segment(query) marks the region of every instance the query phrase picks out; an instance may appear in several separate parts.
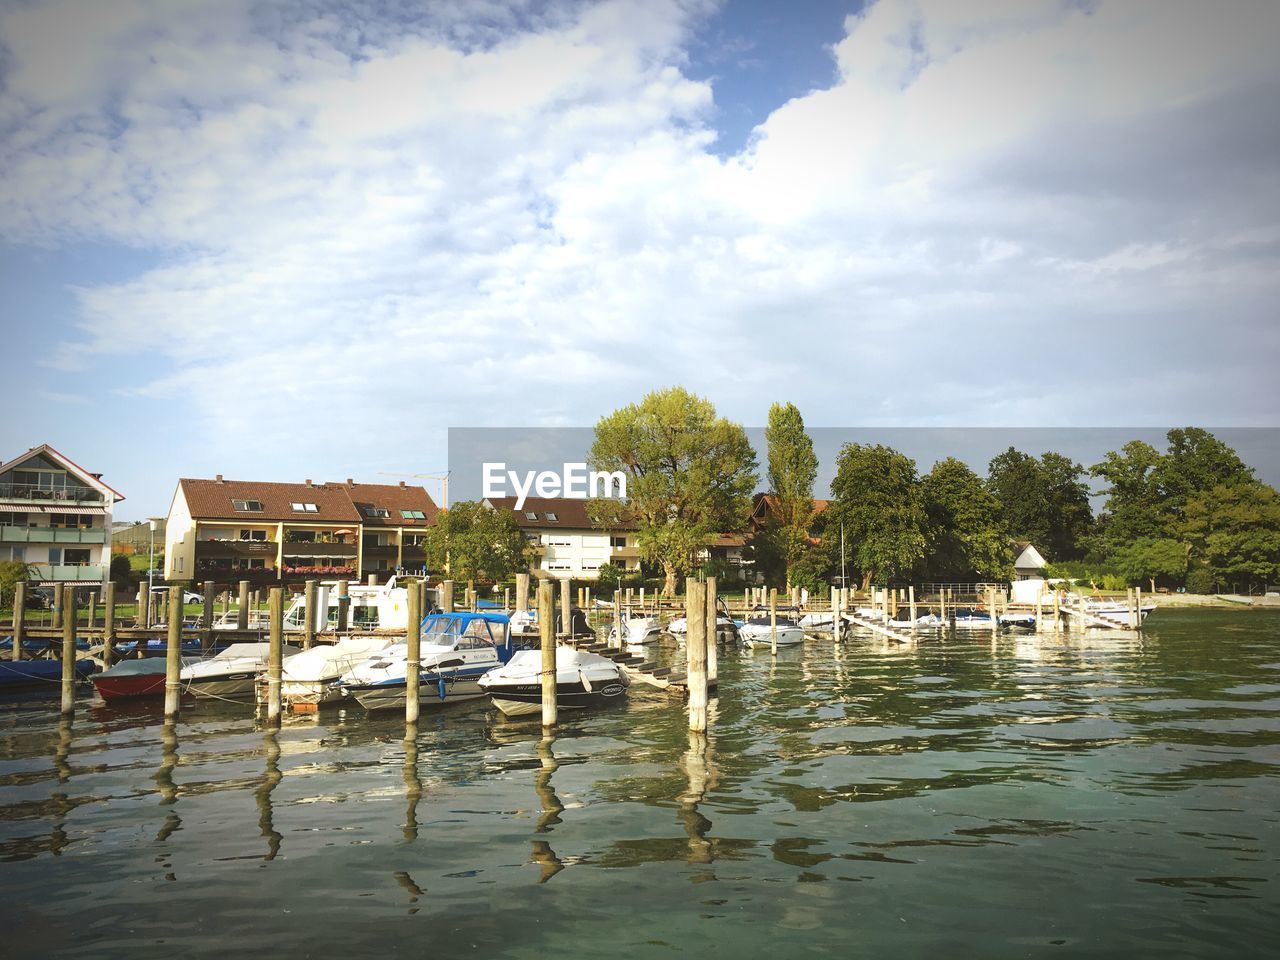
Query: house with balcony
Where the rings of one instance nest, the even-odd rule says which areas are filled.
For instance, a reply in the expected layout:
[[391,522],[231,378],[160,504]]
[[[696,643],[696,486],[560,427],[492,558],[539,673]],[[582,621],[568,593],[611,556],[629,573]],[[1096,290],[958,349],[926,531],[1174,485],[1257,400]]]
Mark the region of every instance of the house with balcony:
[[233,581],[244,580],[265,585],[317,579],[356,579],[360,578],[361,517],[343,485],[228,480],[219,475],[212,479],[180,478],[168,514],[165,533],[165,579],[170,581],[197,580]]
[[213,480],[184,478],[178,482],[165,526],[165,578],[170,581],[185,580],[227,582],[245,580],[262,585],[321,580],[364,580],[370,572],[384,579],[398,569],[421,571],[426,567],[421,535],[436,519],[438,509],[423,487],[357,483],[350,479],[343,483],[289,483],[229,480],[218,474]]
[[603,564],[610,563],[629,571],[640,570],[640,555],[635,522],[625,521],[607,528],[594,522],[587,512],[587,501],[581,499],[528,497],[518,510],[515,497],[488,498],[482,502],[491,509],[510,512],[534,547],[535,559],[532,572],[537,576],[556,579],[596,579]]
[[348,478],[343,486],[360,516],[362,526],[361,539],[361,564],[362,578],[374,573],[382,582],[398,571],[421,576],[427,571],[423,542],[425,530],[437,521],[438,508],[425,489],[419,486],[406,485],[403,481],[395,485],[359,483]]
[[44,585],[75,583],[104,585],[109,575],[113,506],[125,497],[102,481],[101,474],[89,472],[45,443],[0,466],[0,561],[20,561],[28,564],[30,581]]

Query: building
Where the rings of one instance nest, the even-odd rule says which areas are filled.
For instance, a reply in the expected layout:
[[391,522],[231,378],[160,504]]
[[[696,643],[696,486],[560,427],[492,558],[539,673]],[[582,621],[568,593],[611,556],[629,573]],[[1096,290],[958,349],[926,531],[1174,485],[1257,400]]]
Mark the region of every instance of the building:
[[350,479],[343,483],[287,483],[227,480],[220,475],[211,480],[184,478],[178,481],[166,524],[164,573],[167,580],[247,580],[260,584],[297,582],[309,579],[363,579],[372,572],[383,578],[400,567],[423,568],[420,532],[435,522],[437,508],[424,488],[403,485],[357,484]]
[[[774,523],[782,522],[779,513],[779,502],[777,496],[771,493],[759,493],[755,496],[748,524],[752,536],[763,531]],[[827,510],[831,501],[823,499],[813,499],[812,504],[812,517],[816,517]],[[819,538],[811,538],[814,544],[820,542]]]
[[28,564],[30,581],[40,584],[85,583],[105,585],[109,575],[113,506],[125,497],[102,481],[101,475],[89,472],[45,443],[0,466],[0,561],[20,561]]
[[1042,578],[1048,563],[1032,544],[1026,541],[1014,541],[1014,547],[1017,557],[1014,563],[1015,577],[1019,580]]
[[492,509],[510,512],[535,548],[535,561],[530,565],[535,576],[558,579],[596,579],[603,564],[610,563],[626,571],[639,571],[640,556],[635,522],[626,521],[608,529],[596,523],[588,516],[586,499],[528,497],[518,511],[515,497],[484,499],[484,504]]

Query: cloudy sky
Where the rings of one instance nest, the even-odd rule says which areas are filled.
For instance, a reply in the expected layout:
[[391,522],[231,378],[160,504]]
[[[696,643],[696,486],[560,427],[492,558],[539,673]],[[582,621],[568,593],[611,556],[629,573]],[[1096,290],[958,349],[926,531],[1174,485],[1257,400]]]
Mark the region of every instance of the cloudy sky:
[[615,0],[611,2],[124,0],[0,0],[0,314],[8,411],[0,423],[0,460],[47,440],[127,494],[121,517],[164,513],[176,476],[337,479],[442,470],[448,426],[584,425],[655,387],[683,383],[744,424],[761,424],[772,400],[793,400],[814,426],[1276,425],[1278,417],[1280,174],[1280,3],[1158,0],[899,0],[774,3],[763,0]]

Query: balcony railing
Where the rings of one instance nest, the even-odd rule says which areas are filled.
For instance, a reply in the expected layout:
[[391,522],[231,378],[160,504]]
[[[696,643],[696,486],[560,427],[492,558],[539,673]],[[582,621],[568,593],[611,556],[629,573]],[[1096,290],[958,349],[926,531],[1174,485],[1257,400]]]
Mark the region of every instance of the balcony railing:
[[86,581],[100,581],[104,579],[105,568],[101,564],[71,565],[29,564],[28,568],[30,572],[30,579],[40,581],[50,580],[75,582]]
[[11,543],[75,543],[100,544],[105,542],[105,530],[99,528],[73,529],[42,527],[22,527],[0,526],[0,542]]
[[90,503],[99,504],[103,501],[101,495],[96,489],[79,486],[70,486],[53,489],[46,489],[28,484],[0,483],[0,499],[63,503]]

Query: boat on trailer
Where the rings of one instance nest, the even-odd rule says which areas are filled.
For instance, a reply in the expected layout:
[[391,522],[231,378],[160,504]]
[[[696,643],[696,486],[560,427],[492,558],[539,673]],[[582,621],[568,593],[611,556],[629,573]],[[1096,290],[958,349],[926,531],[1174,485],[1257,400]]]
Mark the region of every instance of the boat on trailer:
[[[631,681],[624,669],[612,660],[591,652],[559,645],[556,649],[556,697],[558,709],[579,709],[621,701]],[[508,717],[526,716],[540,713],[542,700],[542,652],[538,650],[517,651],[508,663],[489,672],[479,679],[479,688],[489,695],[497,708]]]
[[[419,662],[419,704],[422,709],[475,699],[484,695],[477,682],[484,674],[510,660],[513,650],[509,629],[509,619],[505,614],[457,612],[430,614],[421,623]],[[366,710],[403,709],[406,701],[408,662],[408,645],[402,642],[387,648],[356,664],[337,681],[338,694],[355,698]]]

